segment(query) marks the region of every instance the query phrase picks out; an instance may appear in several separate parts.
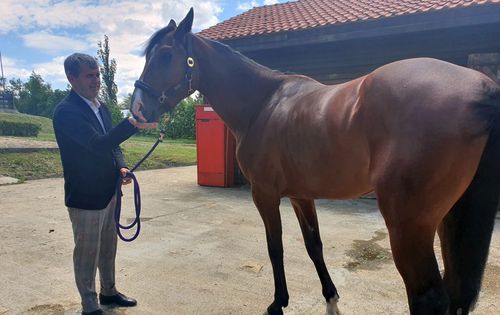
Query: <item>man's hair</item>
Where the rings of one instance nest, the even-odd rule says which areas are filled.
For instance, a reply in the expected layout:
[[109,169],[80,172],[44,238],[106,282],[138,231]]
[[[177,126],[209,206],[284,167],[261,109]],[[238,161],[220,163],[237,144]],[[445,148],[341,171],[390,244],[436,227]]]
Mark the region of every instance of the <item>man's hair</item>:
[[74,53],[67,57],[64,62],[64,67],[67,78],[70,75],[77,77],[79,76],[80,72],[81,65],[86,64],[89,68],[94,69],[98,67],[97,60],[93,57],[89,55],[80,53]]

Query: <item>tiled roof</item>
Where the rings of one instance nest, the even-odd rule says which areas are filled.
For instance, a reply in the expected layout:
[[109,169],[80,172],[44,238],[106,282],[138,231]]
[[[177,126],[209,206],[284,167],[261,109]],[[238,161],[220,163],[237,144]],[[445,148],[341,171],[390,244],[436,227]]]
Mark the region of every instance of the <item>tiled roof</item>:
[[329,25],[403,15],[471,6],[496,3],[500,4],[500,0],[300,0],[279,4],[257,7],[202,31],[198,34],[216,40],[251,36],[312,28]]

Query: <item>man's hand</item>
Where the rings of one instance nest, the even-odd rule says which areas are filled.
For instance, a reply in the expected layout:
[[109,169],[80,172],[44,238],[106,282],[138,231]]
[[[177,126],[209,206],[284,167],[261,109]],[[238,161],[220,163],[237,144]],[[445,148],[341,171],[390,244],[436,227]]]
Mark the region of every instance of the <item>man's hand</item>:
[[120,174],[122,178],[122,181],[123,185],[127,185],[127,184],[131,183],[132,179],[131,177],[127,177],[127,174],[130,172],[129,169],[125,168],[121,168],[120,170]]
[[[133,117],[130,117],[129,118],[129,122],[135,127],[139,129],[152,129],[157,128],[158,124],[159,123],[148,123],[147,121],[140,110],[143,105],[140,99],[135,101],[134,102],[132,106],[132,111]],[[134,117],[136,117],[140,120],[138,122]]]
[[128,119],[131,124],[135,127],[139,129],[154,129],[158,127],[158,123],[152,123],[142,122],[138,122],[135,118],[131,117],[128,118]]

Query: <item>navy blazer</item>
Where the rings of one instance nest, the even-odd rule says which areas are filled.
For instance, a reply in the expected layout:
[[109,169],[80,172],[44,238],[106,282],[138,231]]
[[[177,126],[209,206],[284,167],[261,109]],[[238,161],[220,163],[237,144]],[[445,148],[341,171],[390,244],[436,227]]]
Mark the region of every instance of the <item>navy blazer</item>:
[[72,90],[69,95],[58,104],[54,112],[53,123],[55,133],[60,152],[64,173],[65,203],[67,207],[92,210],[103,209],[108,205],[115,192],[115,186],[119,175],[119,169],[126,166],[119,144],[126,140],[138,130],[126,119],[119,123],[116,127],[112,128],[111,115],[106,106],[102,104],[99,109],[106,131],[104,132],[96,116],[90,107],[77,93]]

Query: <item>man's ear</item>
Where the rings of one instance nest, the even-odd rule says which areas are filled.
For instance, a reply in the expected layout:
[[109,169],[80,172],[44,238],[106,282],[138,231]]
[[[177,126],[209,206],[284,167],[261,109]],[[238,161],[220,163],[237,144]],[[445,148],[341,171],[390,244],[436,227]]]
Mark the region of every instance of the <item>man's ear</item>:
[[182,43],[184,38],[187,33],[191,32],[194,17],[194,13],[193,8],[191,8],[184,19],[179,23],[179,25],[176,30],[174,36],[175,40],[181,43]]
[[74,83],[72,83],[75,79],[75,77],[71,74],[67,74],[67,76],[66,76],[69,83],[72,85]]

